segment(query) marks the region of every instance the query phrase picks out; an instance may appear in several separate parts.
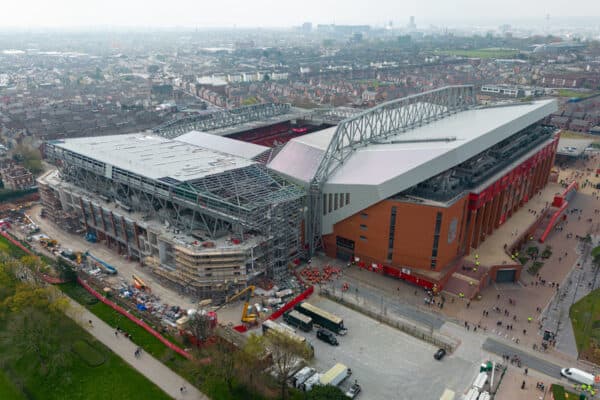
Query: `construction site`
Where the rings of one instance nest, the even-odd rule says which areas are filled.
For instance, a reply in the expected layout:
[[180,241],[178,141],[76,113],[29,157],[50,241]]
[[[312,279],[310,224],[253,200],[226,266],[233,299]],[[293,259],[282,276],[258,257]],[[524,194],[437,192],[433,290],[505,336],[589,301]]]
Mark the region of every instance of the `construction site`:
[[77,139],[48,143],[48,155],[60,169],[48,173],[39,179],[40,191],[46,217],[65,229],[85,236],[89,242],[99,241],[115,251],[152,269],[155,274],[184,292],[201,299],[211,298],[215,300],[246,286],[247,280],[263,275],[278,281],[285,273],[289,263],[299,253],[300,221],[303,192],[286,183],[259,163],[184,143],[149,135],[135,134],[89,139]]
[[[307,111],[280,104],[262,104],[172,121],[146,133],[49,141],[45,155],[57,168],[38,179],[44,216],[69,232],[84,236],[90,242],[99,242],[152,271],[161,281],[200,300],[209,299],[219,304],[249,284],[264,280],[285,287],[291,268],[321,251],[333,258],[379,269],[428,289],[442,290],[458,269],[460,257],[470,255],[496,229],[547,184],[559,140],[555,130],[539,122],[554,111],[557,104],[551,100],[478,106],[471,86],[452,86],[392,101],[362,112],[345,108]],[[481,265],[495,279],[518,280],[519,270],[515,265]],[[474,286],[479,289],[488,283],[482,280]]]

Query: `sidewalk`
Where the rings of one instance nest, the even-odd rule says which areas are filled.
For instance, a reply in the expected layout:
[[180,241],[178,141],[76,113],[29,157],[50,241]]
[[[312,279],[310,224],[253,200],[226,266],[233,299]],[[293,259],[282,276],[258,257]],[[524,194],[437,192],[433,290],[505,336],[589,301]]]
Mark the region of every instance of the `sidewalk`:
[[[67,310],[67,315],[73,319],[98,340],[108,347],[139,372],[159,387],[172,398],[180,400],[209,400],[209,398],[181,377],[159,361],[148,354],[143,352],[140,358],[136,358],[134,353],[138,346],[121,335],[115,337],[115,330],[79,304],[70,299],[71,307]],[[179,389],[185,386],[186,392],[182,394]],[[88,323],[90,319],[93,323],[91,328]]]

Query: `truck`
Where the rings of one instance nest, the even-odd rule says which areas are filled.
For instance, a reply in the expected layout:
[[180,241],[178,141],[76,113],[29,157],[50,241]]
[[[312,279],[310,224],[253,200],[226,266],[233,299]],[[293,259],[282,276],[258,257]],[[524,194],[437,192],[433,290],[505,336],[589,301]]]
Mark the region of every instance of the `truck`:
[[322,375],[321,373],[315,373],[302,384],[300,385],[300,389],[304,391],[310,391],[313,387],[314,386],[319,384],[320,379]]
[[340,383],[350,375],[350,371],[348,367],[341,363],[337,363],[320,377],[319,384],[324,385],[338,386]]
[[345,335],[347,331],[341,318],[317,307],[307,302],[301,302],[294,308],[299,312],[312,318],[313,323],[330,330],[340,335]]
[[595,376],[591,374],[576,368],[563,368],[560,373],[563,376],[575,382],[586,385],[594,385],[595,381]]
[[291,311],[284,313],[283,318],[288,324],[296,327],[306,332],[310,332],[313,327],[313,322],[312,318],[299,312],[295,310],[291,310]]
[[308,379],[316,373],[316,369],[306,366],[296,373],[292,378],[292,385],[296,388],[300,388],[302,384],[304,384],[306,381]]

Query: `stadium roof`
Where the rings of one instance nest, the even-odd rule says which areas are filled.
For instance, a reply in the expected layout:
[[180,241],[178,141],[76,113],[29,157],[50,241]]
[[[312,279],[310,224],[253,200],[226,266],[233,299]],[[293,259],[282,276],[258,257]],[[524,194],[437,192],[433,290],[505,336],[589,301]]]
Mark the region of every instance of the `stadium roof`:
[[[344,165],[339,166],[328,179],[327,185],[378,185],[397,177],[404,176],[407,188],[461,163],[543,118],[556,110],[556,103],[553,99],[540,101],[466,110],[386,139],[384,143],[373,143],[357,148]],[[336,126],[324,130],[292,139],[270,163],[268,167],[306,186],[312,179],[335,132]]]
[[240,157],[247,159],[251,159],[271,149],[268,147],[264,146],[216,135],[209,133],[197,131],[192,131],[175,138],[174,140],[202,147],[208,149],[225,153]]
[[144,177],[156,180],[167,177],[182,181],[188,181],[202,178],[206,176],[218,174],[229,170],[242,168],[256,163],[243,158],[191,144],[142,133],[69,139],[51,142],[55,147],[64,149]]
[[[334,167],[323,186],[323,194],[348,193],[349,203],[329,211],[322,216],[322,234],[332,233],[334,224],[378,202],[410,188],[460,164],[544,118],[557,110],[556,100],[541,100],[533,102],[467,109],[381,140],[357,145],[345,161]],[[308,188],[338,128],[334,127],[292,139],[267,166],[272,169]]]

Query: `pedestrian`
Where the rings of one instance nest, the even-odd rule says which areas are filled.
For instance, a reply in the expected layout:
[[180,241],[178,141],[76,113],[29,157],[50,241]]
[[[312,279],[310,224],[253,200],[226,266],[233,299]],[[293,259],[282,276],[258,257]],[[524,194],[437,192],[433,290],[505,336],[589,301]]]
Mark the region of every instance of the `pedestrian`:
[[527,375],[528,373],[528,368],[525,368],[524,371],[524,375]]
[[92,320],[88,320],[88,323],[90,327],[94,327],[93,326]]
[[526,329],[523,329],[523,335],[526,335],[526,331],[527,333]]
[[115,331],[114,334],[115,332],[115,337],[118,337],[118,332],[116,329]]
[[521,386],[522,391],[523,390],[525,389],[525,385],[526,383],[524,379]]

